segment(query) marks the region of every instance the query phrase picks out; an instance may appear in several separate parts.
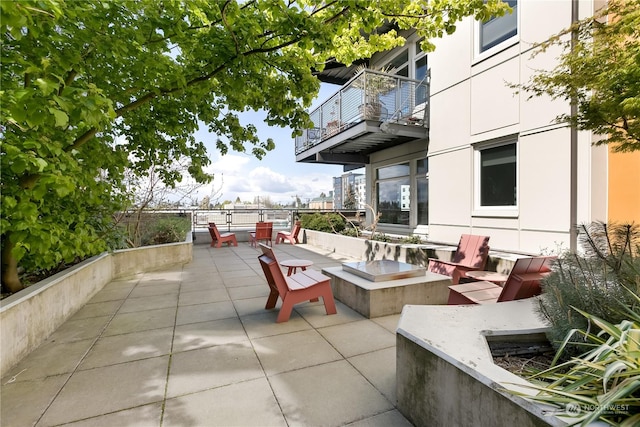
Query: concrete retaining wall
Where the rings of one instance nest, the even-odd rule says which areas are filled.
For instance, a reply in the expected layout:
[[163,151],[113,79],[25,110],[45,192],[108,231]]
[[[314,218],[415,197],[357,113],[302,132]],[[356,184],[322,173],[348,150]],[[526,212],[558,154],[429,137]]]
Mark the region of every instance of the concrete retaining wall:
[[0,377],[24,357],[37,347],[53,332],[84,305],[109,282],[115,279],[135,274],[190,262],[192,258],[192,241],[190,231],[185,242],[123,250],[98,255],[33,285],[5,299],[0,302]]
[[184,243],[175,243],[115,251],[111,255],[113,266],[113,278],[117,278],[159,269],[172,265],[190,262],[192,258],[193,248],[191,237],[191,232]]

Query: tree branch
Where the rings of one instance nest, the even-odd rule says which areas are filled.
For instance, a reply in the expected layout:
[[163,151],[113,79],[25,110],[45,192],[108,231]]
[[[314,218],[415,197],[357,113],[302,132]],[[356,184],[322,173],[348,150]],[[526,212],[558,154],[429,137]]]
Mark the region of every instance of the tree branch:
[[240,49],[239,43],[237,38],[235,34],[229,26],[226,20],[225,14],[225,10],[231,1],[227,0],[223,6],[221,10],[221,15],[222,21],[224,26],[231,35],[234,41],[236,53],[236,55],[239,53]]

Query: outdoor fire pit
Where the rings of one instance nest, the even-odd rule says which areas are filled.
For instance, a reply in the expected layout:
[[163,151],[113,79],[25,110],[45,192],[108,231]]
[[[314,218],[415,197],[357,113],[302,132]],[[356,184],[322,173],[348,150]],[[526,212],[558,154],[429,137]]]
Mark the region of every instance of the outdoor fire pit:
[[342,264],[342,269],[346,271],[374,282],[424,276],[426,272],[426,268],[424,267],[391,260],[376,260],[372,261],[368,261],[345,263]]
[[405,304],[446,304],[448,296],[448,287],[451,283],[450,277],[426,271],[425,267],[405,263],[392,260],[376,260],[368,261],[344,263],[341,267],[323,268],[323,273],[331,278],[331,284],[334,296],[338,300],[368,318],[377,317],[400,313]]

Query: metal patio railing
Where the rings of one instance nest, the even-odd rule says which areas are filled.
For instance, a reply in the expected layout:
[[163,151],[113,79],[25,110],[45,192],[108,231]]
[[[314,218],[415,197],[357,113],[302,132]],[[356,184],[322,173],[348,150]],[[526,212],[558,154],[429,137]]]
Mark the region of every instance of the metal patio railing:
[[202,230],[207,228],[209,222],[215,222],[219,230],[224,230],[229,231],[241,229],[254,229],[256,223],[262,221],[274,223],[274,229],[285,230],[290,229],[294,220],[299,219],[302,214],[341,212],[346,218],[355,218],[359,211],[361,218],[364,218],[364,211],[352,210],[321,210],[296,208],[288,209],[248,208],[246,209],[197,209],[191,210],[192,218],[193,222],[192,227],[194,231],[198,229]]
[[312,128],[302,130],[302,135],[296,137],[295,144],[295,154],[301,153],[356,124],[367,120],[408,124],[428,127],[428,113],[429,91],[427,79],[421,81],[413,80],[400,76],[364,69],[357,74],[334,95],[310,113],[310,117],[313,124]]

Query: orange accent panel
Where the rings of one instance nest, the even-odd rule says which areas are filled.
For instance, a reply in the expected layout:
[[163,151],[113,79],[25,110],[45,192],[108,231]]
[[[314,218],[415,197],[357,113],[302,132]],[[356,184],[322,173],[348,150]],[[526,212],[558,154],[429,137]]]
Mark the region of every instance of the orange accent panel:
[[608,222],[623,223],[629,223],[631,222],[640,223],[640,151],[625,153],[614,153],[609,146],[608,189]]

